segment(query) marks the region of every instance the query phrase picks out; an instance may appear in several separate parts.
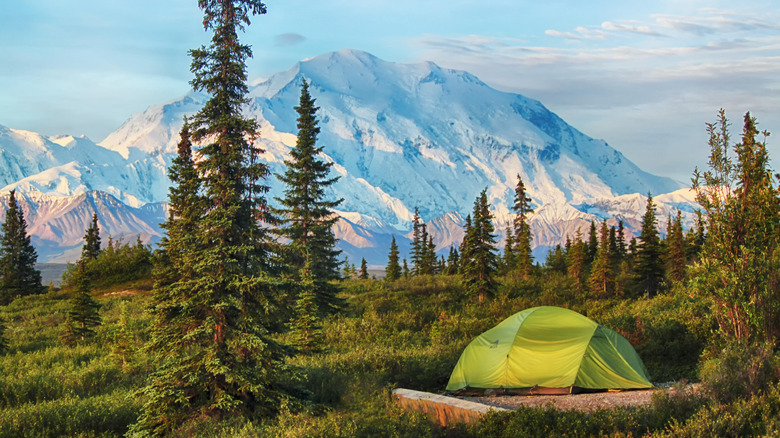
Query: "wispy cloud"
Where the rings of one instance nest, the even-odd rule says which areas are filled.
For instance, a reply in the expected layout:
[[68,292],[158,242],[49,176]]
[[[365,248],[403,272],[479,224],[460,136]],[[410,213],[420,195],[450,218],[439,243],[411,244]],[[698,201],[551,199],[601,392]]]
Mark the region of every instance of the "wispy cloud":
[[653,30],[649,25],[643,24],[635,21],[631,22],[615,23],[610,21],[606,21],[601,24],[601,28],[608,31],[623,32],[636,33],[634,34],[653,36],[663,36],[663,34]]
[[306,37],[300,34],[296,33],[285,33],[276,36],[275,39],[276,45],[281,47],[297,45],[305,41]]
[[596,40],[601,41],[605,40],[608,34],[600,29],[594,29],[582,26],[576,28],[573,32],[563,32],[556,30],[546,30],[545,33],[550,36],[559,37],[567,39],[582,40]]
[[[586,127],[586,134],[604,138],[649,171],[674,176],[686,182],[693,167],[706,164],[706,143],[704,123],[712,120],[718,108],[726,108],[735,121],[748,109],[758,117],[763,129],[780,131],[780,50],[780,36],[773,21],[721,11],[704,11],[698,16],[655,15],[644,21],[613,20],[603,22],[598,29],[591,26],[576,27],[573,32],[546,31],[545,35],[576,40],[578,44],[564,44],[542,36],[530,39],[532,43],[480,36],[452,38],[431,35],[415,40],[421,59],[430,59],[447,67],[468,70],[495,87],[537,98],[576,127]],[[769,145],[773,156],[780,156],[780,145]]]

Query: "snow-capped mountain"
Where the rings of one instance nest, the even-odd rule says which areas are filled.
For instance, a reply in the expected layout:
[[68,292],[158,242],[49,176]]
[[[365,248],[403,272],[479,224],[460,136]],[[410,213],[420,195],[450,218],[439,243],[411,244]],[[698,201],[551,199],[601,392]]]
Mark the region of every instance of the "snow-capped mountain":
[[[581,227],[584,233],[591,220],[617,217],[634,227],[644,211],[645,193],[664,194],[681,190],[682,183],[646,173],[603,141],[590,138],[563,121],[539,102],[520,95],[494,90],[469,73],[441,68],[434,63],[404,64],[386,62],[364,52],[343,50],[300,62],[251,88],[246,113],[260,122],[264,157],[275,174],[284,172],[283,161],[295,143],[297,106],[303,79],[310,81],[310,91],[320,109],[317,114],[321,129],[318,144],[324,146],[323,158],[334,162],[333,173],[341,177],[328,196],[342,199],[336,233],[351,261],[365,257],[371,264],[384,265],[391,235],[395,235],[403,252],[415,207],[427,223],[439,251],[462,239],[463,218],[471,212],[474,199],[485,188],[496,219],[497,229],[502,231],[509,219],[518,174],[522,177],[536,211],[531,219],[536,245],[543,248],[561,242]],[[208,97],[194,92],[176,100],[152,107],[132,117],[97,145],[85,138],[51,137],[0,127],[0,180],[4,193],[11,189],[69,199],[99,190],[135,210],[167,200],[168,181],[165,172],[174,152],[183,116],[194,114]],[[656,197],[660,216],[673,207],[689,212],[693,201],[685,191]],[[283,185],[272,176],[269,200],[282,195]],[[156,224],[147,224],[157,233]]]

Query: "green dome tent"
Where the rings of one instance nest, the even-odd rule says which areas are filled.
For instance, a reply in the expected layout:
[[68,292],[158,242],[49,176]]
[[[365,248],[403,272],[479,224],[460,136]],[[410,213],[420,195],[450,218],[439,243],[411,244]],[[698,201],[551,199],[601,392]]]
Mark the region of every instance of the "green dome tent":
[[452,374],[446,389],[451,391],[483,389],[567,388],[569,393],[576,389],[628,389],[651,388],[644,365],[632,346],[624,337],[578,313],[564,308],[546,306],[527,309],[515,314],[473,340],[464,350]]

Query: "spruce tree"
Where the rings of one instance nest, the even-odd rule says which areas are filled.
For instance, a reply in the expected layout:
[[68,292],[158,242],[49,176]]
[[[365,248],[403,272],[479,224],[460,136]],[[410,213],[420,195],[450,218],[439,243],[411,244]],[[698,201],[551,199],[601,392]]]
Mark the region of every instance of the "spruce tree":
[[657,221],[655,211],[655,205],[651,194],[648,195],[646,211],[643,217],[640,235],[640,241],[636,253],[636,263],[634,269],[636,276],[636,280],[637,290],[646,296],[650,297],[654,296],[662,285],[664,273],[661,244],[657,228]]
[[513,208],[515,214],[514,223],[514,237],[515,245],[514,256],[516,260],[516,267],[520,274],[526,279],[530,276],[533,265],[533,258],[531,246],[532,240],[532,235],[528,221],[528,217],[533,211],[530,205],[532,200],[528,195],[520,175],[517,175],[517,184],[515,190],[515,198]]
[[412,240],[411,249],[410,261],[412,265],[411,274],[414,276],[422,275],[421,272],[423,268],[425,248],[427,241],[425,226],[424,222],[421,221],[418,210],[416,207],[415,210],[413,220]]
[[618,260],[621,261],[625,258],[627,254],[627,250],[625,236],[625,230],[624,225],[622,220],[619,220],[618,224],[617,235],[617,251],[616,255]]
[[311,97],[307,81],[303,79],[299,103],[295,108],[298,115],[297,123],[298,133],[296,145],[290,151],[290,158],[284,162],[287,167],[285,173],[276,177],[285,184],[284,198],[275,198],[282,206],[274,211],[279,216],[282,226],[278,229],[278,234],[290,241],[282,256],[290,272],[294,274],[302,272],[306,258],[310,259],[310,272],[316,293],[318,310],[323,314],[335,312],[342,304],[336,296],[338,289],[330,282],[339,278],[339,258],[341,251],[334,248],[337,240],[332,229],[338,218],[333,211],[343,200],[327,201],[325,192],[339,177],[328,178],[332,164],[319,157],[323,148],[315,143],[320,130],[316,116],[315,99]]
[[464,249],[463,256],[463,279],[467,292],[482,302],[485,298],[493,295],[497,286],[494,277],[496,273],[498,257],[496,253],[494,229],[492,218],[487,201],[486,190],[483,190],[474,202],[473,221],[465,239],[467,243],[468,253]]
[[424,224],[423,229],[425,241],[423,248],[423,255],[421,267],[421,275],[431,275],[435,274],[437,262],[435,251],[435,245],[433,241],[433,237],[427,233]]
[[447,261],[447,265],[446,274],[449,275],[454,275],[458,273],[459,267],[459,254],[457,248],[453,244],[450,249]]
[[460,257],[458,271],[459,274],[463,274],[464,270],[464,266],[470,261],[471,253],[470,245],[473,238],[472,227],[471,215],[467,215],[465,219],[464,230],[464,236],[461,242],[460,247]]
[[586,257],[585,252],[585,245],[582,241],[582,233],[580,229],[578,229],[574,239],[571,243],[567,261],[568,267],[568,275],[575,280],[578,289],[581,293],[584,288],[583,281],[585,270]]
[[[70,302],[70,308],[68,312],[69,320],[72,325],[70,335],[75,342],[84,342],[95,335],[95,328],[101,324],[101,320],[99,312],[100,306],[91,296],[91,290],[89,277],[85,269],[84,262],[80,261],[78,265],[76,284],[76,292]],[[66,328],[66,337],[68,332]]]
[[678,209],[675,219],[671,223],[667,234],[665,259],[666,273],[668,279],[673,282],[680,282],[684,279],[687,260],[686,259],[686,251],[684,233],[682,225],[682,220],[681,213]]
[[242,105],[247,102],[246,59],[251,56],[251,49],[238,41],[238,31],[249,25],[251,15],[266,13],[265,5],[258,0],[200,0],[199,5],[204,12],[203,28],[213,32],[210,46],[192,50],[193,88],[211,96],[200,111],[188,122],[193,144],[199,144],[197,170],[201,211],[192,230],[182,230],[181,242],[194,242],[192,246],[179,252],[170,240],[166,255],[177,268],[155,291],[154,319],[148,351],[156,352],[153,372],[144,390],[146,400],[137,423],[129,430],[132,436],[177,435],[186,422],[239,414],[253,419],[277,412],[287,394],[280,384],[286,371],[284,360],[292,350],[273,339],[281,324],[276,315],[281,295],[270,252],[271,240],[267,230],[260,226],[260,221],[269,222],[268,209],[264,196],[268,189],[264,182],[268,174],[267,166],[259,161],[260,150],[252,144],[258,135],[257,122],[242,116]]
[[507,273],[513,271],[517,266],[517,257],[515,253],[516,249],[515,244],[512,228],[507,224],[506,231],[506,237],[504,250],[503,265],[503,271]]
[[101,247],[101,242],[98,225],[97,214],[93,212],[92,221],[85,233],[84,240],[84,246],[82,247],[81,260],[85,261],[97,259],[100,253]]
[[22,296],[43,293],[43,287],[41,281],[41,274],[35,267],[37,260],[37,253],[26,230],[27,226],[23,212],[16,199],[15,192],[11,190],[5,220],[2,226],[2,235],[0,239],[0,305],[6,305],[17,296]]
[[361,264],[359,273],[357,278],[365,280],[369,278],[367,266],[367,263],[364,257],[363,259],[362,257]]
[[393,235],[390,247],[390,252],[388,258],[388,263],[385,272],[385,280],[389,281],[393,281],[398,280],[401,276],[401,267],[399,263],[399,250],[394,236]]
[[548,272],[553,272],[564,275],[567,273],[567,267],[566,255],[562,246],[559,244],[549,251],[545,263],[545,267]]
[[310,260],[307,259],[300,275],[299,274],[301,290],[298,296],[294,309],[294,315],[291,324],[291,333],[293,340],[293,345],[304,352],[312,353],[321,351],[324,346],[324,336],[316,302],[317,298],[315,290],[316,286],[310,270]]
[[589,279],[589,286],[592,293],[600,295],[604,297],[611,295],[614,289],[614,281],[615,275],[613,269],[613,255],[610,247],[609,232],[605,221],[601,224],[600,232],[599,245],[595,260],[594,260]]
[[587,241],[586,261],[587,265],[591,265],[595,258],[596,254],[598,250],[598,234],[596,226],[596,220],[592,221],[590,226],[588,242]]
[[407,264],[406,258],[403,258],[402,267],[402,278],[409,278],[411,274]]

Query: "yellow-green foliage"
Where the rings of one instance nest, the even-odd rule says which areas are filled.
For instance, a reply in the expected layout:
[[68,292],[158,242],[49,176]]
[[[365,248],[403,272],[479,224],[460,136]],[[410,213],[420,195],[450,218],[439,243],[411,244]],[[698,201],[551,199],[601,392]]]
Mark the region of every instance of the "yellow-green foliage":
[[[597,430],[640,436],[648,431],[663,431],[674,417],[681,424],[696,411],[703,401],[662,398],[652,408],[591,415],[525,410],[511,417],[488,417],[482,426],[439,429],[420,416],[402,412],[391,401],[390,390],[396,386],[436,392],[442,391],[462,350],[471,339],[519,310],[540,305],[557,305],[578,311],[640,343],[636,346],[656,381],[659,374],[666,380],[695,377],[699,349],[707,342],[714,324],[709,315],[707,303],[701,303],[680,292],[647,300],[592,300],[579,295],[572,283],[562,277],[546,283],[538,280],[503,282],[495,298],[479,303],[467,296],[457,276],[422,276],[395,282],[351,280],[342,283],[342,296],[348,304],[344,312],[323,319],[324,349],[321,353],[295,356],[289,363],[301,371],[301,381],[280,383],[301,388],[303,402],[283,406],[279,417],[253,423],[239,417],[196,419],[181,430],[191,436],[218,437],[224,436],[247,437],[266,436],[301,437],[442,436],[457,437],[498,436],[501,422],[540,424],[543,430],[575,430],[586,436]],[[0,375],[0,422],[4,436],[120,436],[137,417],[143,400],[137,393],[150,369],[143,345],[149,318],[143,311],[149,300],[143,293],[121,298],[96,290],[103,320],[93,341],[73,347],[65,347],[58,341],[67,305],[67,292],[21,298],[0,311],[0,316],[7,320],[10,352],[0,358],[0,369],[14,371]],[[119,323],[124,308],[125,326]]]
[[[104,321],[93,341],[71,347],[62,345],[59,338],[67,308],[67,294],[48,293],[44,295],[24,297],[16,300],[0,311],[0,315],[7,321],[10,352],[0,357],[0,437],[97,436],[122,436],[128,425],[135,420],[141,403],[131,392],[142,382],[138,374],[128,374],[109,353],[111,346],[111,334],[118,326],[119,306],[120,298],[103,298],[99,300],[104,306],[101,310]],[[145,317],[141,310],[144,302],[143,297],[135,297],[127,302],[135,319],[133,328],[139,331],[145,324]],[[139,356],[135,358],[138,369],[144,366],[144,358]]]

